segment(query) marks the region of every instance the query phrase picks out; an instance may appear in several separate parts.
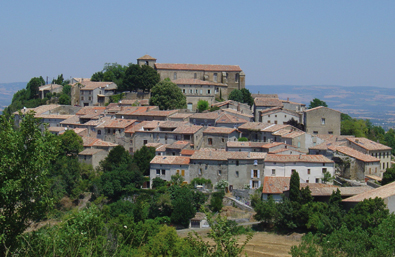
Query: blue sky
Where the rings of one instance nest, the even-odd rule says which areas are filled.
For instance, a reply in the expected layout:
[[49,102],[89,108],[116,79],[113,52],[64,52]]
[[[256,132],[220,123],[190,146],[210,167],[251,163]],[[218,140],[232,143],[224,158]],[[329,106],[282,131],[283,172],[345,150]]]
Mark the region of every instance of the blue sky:
[[105,62],[117,62],[125,65],[146,54],[153,56],[161,63],[237,64],[245,71],[247,85],[327,85],[395,87],[395,1],[248,1],[72,1],[21,1],[2,1],[0,11],[0,83],[27,81],[34,76],[55,77],[62,72],[65,77],[89,77],[95,72],[101,70]]

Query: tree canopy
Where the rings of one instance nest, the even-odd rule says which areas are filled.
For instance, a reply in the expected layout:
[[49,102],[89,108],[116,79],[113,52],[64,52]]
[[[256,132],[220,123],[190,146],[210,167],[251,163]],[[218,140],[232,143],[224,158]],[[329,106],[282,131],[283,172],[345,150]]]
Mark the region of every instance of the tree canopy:
[[128,90],[133,91],[142,90],[148,92],[159,82],[160,76],[155,69],[147,65],[141,66],[137,64],[130,64],[125,71],[124,86],[124,90]]
[[310,109],[320,106],[328,107],[328,105],[326,104],[327,103],[317,98],[315,98],[311,101],[310,102],[310,103],[308,107],[308,109]]
[[251,106],[254,104],[254,99],[253,99],[249,90],[245,88],[241,89],[242,90],[235,89],[232,91],[231,92],[228,97],[229,100],[233,100],[241,103],[245,103]]
[[0,251],[5,253],[5,248],[9,248],[14,246],[16,237],[22,233],[32,221],[42,217],[52,206],[54,200],[50,197],[49,182],[47,176],[51,161],[55,159],[57,152],[58,141],[47,131],[42,132],[39,126],[41,122],[34,118],[33,114],[28,114],[23,117],[19,130],[15,130],[11,121],[6,119],[5,116],[0,116],[0,124],[1,128],[0,133],[0,204]]
[[151,91],[150,105],[154,105],[159,106],[159,110],[169,110],[186,108],[186,98],[179,87],[174,83],[167,78],[154,86]]
[[208,109],[209,105],[208,101],[204,100],[199,100],[197,104],[197,110],[198,108],[199,112],[202,112]]

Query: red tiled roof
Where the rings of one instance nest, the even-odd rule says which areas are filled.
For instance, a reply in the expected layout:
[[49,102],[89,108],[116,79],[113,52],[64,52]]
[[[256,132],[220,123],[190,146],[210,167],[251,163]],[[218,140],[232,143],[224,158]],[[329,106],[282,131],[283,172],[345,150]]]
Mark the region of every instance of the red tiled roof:
[[182,149],[188,146],[189,144],[190,146],[190,142],[186,141],[177,141],[172,144],[167,146],[166,148],[171,149]]
[[289,189],[290,181],[290,177],[272,177],[266,176],[264,179],[262,194],[281,194],[285,191],[288,191]]
[[242,71],[240,67],[237,65],[219,65],[199,64],[173,64],[159,63],[155,63],[155,65],[156,69],[161,70],[189,70],[210,71],[217,71],[221,72],[222,71],[227,72],[225,71],[234,72],[238,72]]
[[101,139],[90,137],[84,136],[86,137],[82,137],[83,142],[83,146],[85,147],[89,147],[93,145],[96,142],[100,140]]
[[380,162],[380,159],[374,157],[360,152],[356,150],[346,146],[330,146],[327,148],[333,151],[337,151],[341,153],[349,156],[364,162]]
[[186,165],[190,163],[190,157],[182,156],[155,156],[151,161],[150,163],[153,164],[164,164],[181,165]]
[[257,147],[261,147],[265,144],[261,142],[239,141],[228,141],[227,143],[227,147],[236,147],[240,148]]
[[137,120],[123,119],[117,119],[113,120],[104,126],[106,128],[126,128],[132,125]]
[[202,132],[205,134],[230,134],[236,131],[238,131],[237,130],[233,128],[221,127],[208,127]]
[[194,154],[195,150],[187,149],[182,149],[180,153],[182,154],[180,155],[192,156]]
[[219,119],[215,122],[220,124],[223,123],[233,123],[237,124],[242,123],[246,123],[249,121],[247,120],[234,115],[226,113],[223,113]]
[[79,155],[93,155],[99,152],[105,151],[102,149],[89,148],[87,149],[86,149],[80,152]]
[[366,199],[372,198],[373,199],[377,197],[384,199],[391,196],[395,195],[395,181],[391,183],[371,190],[354,196],[343,200],[343,202],[360,202]]
[[333,161],[322,155],[284,155],[268,154],[265,160],[265,162],[279,162],[277,163],[297,162],[322,163],[334,163]]
[[288,134],[283,135],[282,137],[285,138],[294,138],[302,135],[306,133],[302,131],[294,131]]
[[379,143],[373,141],[366,138],[360,137],[356,137],[358,138],[347,138],[347,140],[367,150],[391,150],[392,148]]
[[149,55],[148,56],[147,54],[137,59],[138,60],[158,60],[154,58]]
[[341,113],[341,112],[327,107],[321,106],[319,106],[317,107],[305,110],[305,112],[308,112],[316,110],[323,109],[323,108],[331,110],[336,112]]
[[259,97],[254,99],[254,105],[260,107],[275,107],[277,106],[282,107],[283,105],[283,103],[277,98],[265,98]]
[[[115,83],[111,82],[98,82],[88,81],[84,81],[79,83],[83,85],[80,90],[93,90],[100,87],[105,89],[116,89],[117,87]],[[107,86],[108,84],[108,88]]]
[[262,145],[262,148],[268,149],[274,147],[281,145],[286,145],[285,143],[281,142],[274,142],[270,143],[266,143]]
[[184,134],[193,134],[197,132],[201,129],[203,128],[203,126],[193,125],[188,125],[184,126],[181,126],[176,128],[173,132],[173,133]]

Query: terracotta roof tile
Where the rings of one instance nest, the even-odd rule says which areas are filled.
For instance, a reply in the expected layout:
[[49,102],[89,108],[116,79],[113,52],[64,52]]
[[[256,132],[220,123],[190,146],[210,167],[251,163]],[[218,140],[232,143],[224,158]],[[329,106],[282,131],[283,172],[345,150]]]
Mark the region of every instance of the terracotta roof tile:
[[194,154],[195,150],[187,149],[182,149],[180,153],[182,154],[180,155],[187,156],[192,156]]
[[305,110],[305,112],[315,111],[316,110],[323,109],[327,109],[338,112],[338,113],[342,113],[341,112],[327,107],[321,106],[319,106],[317,107]]
[[163,164],[180,165],[186,165],[190,163],[190,157],[182,156],[155,156],[151,161],[150,163],[153,164]]
[[149,55],[148,56],[147,54],[137,59],[138,60],[158,60],[154,58]]
[[242,71],[240,67],[237,65],[221,65],[201,64],[173,64],[159,63],[155,63],[155,65],[156,69],[161,70],[190,70],[211,71],[215,71],[224,72],[228,71],[230,72],[235,71],[233,72],[238,72]]
[[246,123],[249,121],[247,120],[234,115],[226,113],[223,113],[220,117],[216,122],[217,124],[232,123],[237,124],[242,123]]
[[285,191],[288,191],[289,189],[290,181],[290,177],[271,177],[267,176],[264,178],[262,194],[281,194]]
[[87,149],[86,149],[79,153],[79,155],[93,155],[97,153],[102,152],[102,151],[105,152],[105,150],[101,149],[89,148]]
[[107,128],[114,128],[119,129],[123,128],[123,129],[127,128],[132,125],[136,122],[136,120],[124,119],[115,119],[105,125],[104,127]]
[[199,131],[199,130],[203,128],[203,126],[193,125],[188,125],[184,126],[181,126],[176,128],[173,132],[173,133],[184,134],[194,134]]
[[268,149],[274,147],[281,145],[286,145],[285,143],[281,142],[274,142],[270,143],[264,143],[262,146],[262,148]]
[[84,136],[86,137],[82,137],[83,142],[83,146],[85,147],[89,147],[93,146],[94,143],[100,140],[100,139],[92,137],[90,137]]
[[391,183],[363,193],[358,194],[354,196],[343,200],[343,202],[360,202],[366,199],[372,198],[373,199],[377,197],[384,199],[391,196],[395,195],[395,182]]
[[117,88],[117,86],[115,83],[111,82],[101,82],[85,81],[79,83],[83,85],[82,86],[80,90],[84,91],[87,90],[93,90],[97,88],[102,88],[105,90],[112,90]]
[[166,148],[169,149],[182,149],[189,146],[190,144],[190,142],[186,141],[177,141],[172,144],[167,146]]
[[292,127],[291,125],[283,124],[271,124],[271,125],[266,127],[262,129],[261,130],[261,131],[268,132],[275,132],[281,129],[287,128],[288,127]]
[[221,113],[219,112],[209,112],[205,113],[200,113],[192,114],[194,115],[190,116],[190,119],[214,119],[214,120],[218,119],[221,115]]
[[110,142],[104,141],[99,139],[98,141],[94,142],[93,146],[96,147],[114,147],[119,145],[117,144],[115,144]]
[[46,115],[40,114],[42,115],[35,115],[36,118],[49,119],[61,119],[65,120],[70,118],[74,116],[75,115],[62,115],[52,114]]
[[283,103],[277,98],[265,98],[259,97],[254,99],[254,105],[258,107],[282,107],[283,105]]
[[176,113],[170,116],[169,117],[169,118],[182,119],[187,118],[193,115],[192,113]]
[[261,130],[271,126],[273,126],[273,124],[266,123],[254,122],[248,122],[238,127],[238,129],[242,129],[256,131],[261,131]]
[[359,160],[365,162],[380,162],[380,159],[374,157],[360,152],[356,150],[346,146],[330,146],[327,148],[333,151],[337,151],[341,153]]
[[393,148],[384,145],[362,137],[357,137],[359,138],[347,138],[347,140],[367,150],[390,150]]
[[82,116],[90,114],[97,114],[104,113],[104,109],[105,111],[106,107],[99,107],[91,106],[87,106],[82,108],[76,113],[76,115],[80,115]]
[[301,163],[299,162],[320,163],[334,163],[333,161],[322,155],[284,155],[268,154],[265,160],[265,162],[276,162],[281,163],[296,162]]
[[[61,106],[62,105],[56,105],[53,104],[49,105],[42,105],[35,108],[30,108],[22,109],[20,110],[22,114],[29,113],[31,111],[33,111],[37,114],[35,115],[39,115],[46,112],[54,109]],[[12,114],[18,114],[19,112],[17,111]]]
[[281,137],[286,138],[295,138],[300,136],[306,133],[302,131],[293,131],[293,132],[286,134]]
[[147,147],[154,147],[156,149],[161,146],[163,145],[160,143],[148,143],[144,145]]
[[39,91],[49,90],[58,89],[56,88],[60,88],[64,87],[62,85],[54,84],[46,84],[48,85],[44,85],[39,87]]
[[205,134],[230,134],[236,131],[238,131],[237,130],[233,128],[221,127],[208,127],[202,132]]
[[243,148],[257,147],[261,147],[266,143],[259,142],[241,141],[228,141],[227,143],[227,147],[234,148],[232,147]]

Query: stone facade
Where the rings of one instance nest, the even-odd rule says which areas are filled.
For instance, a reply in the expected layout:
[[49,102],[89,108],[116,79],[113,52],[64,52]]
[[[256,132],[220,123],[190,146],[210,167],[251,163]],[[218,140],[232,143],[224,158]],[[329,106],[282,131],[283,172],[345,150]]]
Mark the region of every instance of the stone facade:
[[314,108],[304,111],[304,123],[306,132],[312,134],[321,134],[340,135],[341,116],[341,112],[326,107],[321,106]]

